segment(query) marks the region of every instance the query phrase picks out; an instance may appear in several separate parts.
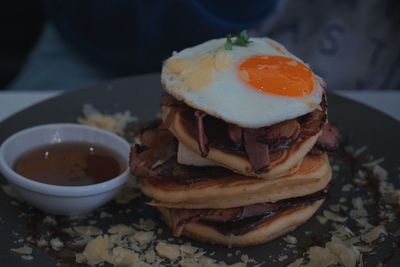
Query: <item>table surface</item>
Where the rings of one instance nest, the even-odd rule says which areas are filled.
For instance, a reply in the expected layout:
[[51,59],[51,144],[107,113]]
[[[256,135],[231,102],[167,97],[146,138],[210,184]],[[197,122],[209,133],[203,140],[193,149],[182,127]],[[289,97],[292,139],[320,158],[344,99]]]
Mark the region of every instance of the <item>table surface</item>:
[[[399,121],[400,121],[400,91],[388,90],[373,90],[363,91],[349,90],[347,91],[336,91],[335,93],[367,105],[383,112]],[[51,97],[62,94],[62,91],[20,91],[16,92],[7,91],[3,92],[0,92],[0,122],[15,113],[25,108]]]

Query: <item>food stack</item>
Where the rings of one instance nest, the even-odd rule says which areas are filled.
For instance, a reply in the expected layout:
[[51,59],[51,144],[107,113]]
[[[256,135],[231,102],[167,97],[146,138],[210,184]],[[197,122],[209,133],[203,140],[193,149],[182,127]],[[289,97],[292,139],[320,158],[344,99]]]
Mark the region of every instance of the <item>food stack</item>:
[[292,230],[310,218],[324,202],[326,191],[332,175],[326,152],[337,148],[339,135],[336,128],[327,122],[327,102],[324,82],[306,64],[286,50],[283,46],[268,38],[250,38],[243,32],[237,36],[212,40],[176,53],[164,62],[161,77],[165,91],[161,97],[162,121],[143,127],[131,155],[131,172],[139,178],[142,192],[152,198],[150,205],[157,207],[175,236],[185,235],[194,239],[231,246],[245,246],[259,244],[276,238]]

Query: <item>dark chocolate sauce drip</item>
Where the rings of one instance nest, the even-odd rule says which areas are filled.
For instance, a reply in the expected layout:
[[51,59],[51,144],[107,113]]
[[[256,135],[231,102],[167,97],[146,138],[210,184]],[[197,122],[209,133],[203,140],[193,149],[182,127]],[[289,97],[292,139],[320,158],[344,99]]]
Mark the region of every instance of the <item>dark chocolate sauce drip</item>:
[[393,222],[389,222],[385,219],[378,216],[379,213],[387,203],[384,200],[380,191],[380,185],[381,181],[377,175],[370,169],[362,165],[363,163],[368,161],[368,159],[354,156],[354,155],[346,150],[343,142],[341,144],[337,152],[331,155],[348,165],[351,171],[352,179],[356,178],[357,172],[361,170],[365,173],[365,177],[366,185],[356,185],[363,187],[372,194],[373,201],[375,207],[373,216],[371,216],[374,225],[384,224],[387,231],[393,236],[393,247],[388,252],[386,256],[382,257],[381,266],[385,266],[391,263],[394,258],[399,256],[400,250],[400,228],[399,224],[400,214],[400,205],[395,203],[390,203],[397,219]]
[[[53,258],[57,260],[58,264],[66,266],[76,266],[77,264],[75,260],[75,254],[83,251],[84,247],[75,245],[72,244],[73,238],[61,230],[68,228],[72,226],[73,221],[67,219],[67,217],[55,216],[54,217],[56,223],[54,225],[42,224],[45,216],[41,211],[37,211],[33,213],[32,212],[30,217],[27,218],[26,227],[28,236],[32,237],[29,242],[33,246],[40,251],[42,251]],[[64,246],[58,250],[53,249],[50,243],[50,239],[56,238],[63,242]],[[39,247],[36,243],[43,237],[48,241],[48,245]]]

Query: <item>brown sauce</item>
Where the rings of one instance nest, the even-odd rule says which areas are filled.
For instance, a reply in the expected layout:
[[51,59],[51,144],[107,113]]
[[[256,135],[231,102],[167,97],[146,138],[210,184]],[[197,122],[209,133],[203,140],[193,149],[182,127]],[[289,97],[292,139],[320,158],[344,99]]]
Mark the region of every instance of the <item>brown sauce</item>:
[[111,179],[117,176],[123,172],[125,168],[122,163],[122,159],[114,151],[99,145],[94,145],[89,143],[79,142],[65,142],[67,143],[45,145],[28,151],[23,154],[19,157],[14,165],[14,170],[21,175],[32,180],[43,183],[55,185],[70,186],[80,186],[100,183]]
[[[400,205],[391,203],[392,209],[396,216],[396,220],[388,223],[385,219],[379,219],[378,213],[385,210],[384,208],[387,204],[382,197],[380,190],[381,179],[369,169],[363,166],[362,163],[370,161],[363,157],[357,157],[347,151],[343,142],[336,153],[330,156],[334,156],[343,163],[348,164],[353,179],[356,178],[356,175],[359,170],[364,170],[366,175],[366,184],[362,186],[366,191],[370,193],[373,200],[374,209],[369,210],[375,212],[375,216],[372,216],[373,224],[378,225],[384,225],[386,229],[392,236],[391,240],[392,244],[390,249],[380,256],[381,262],[376,266],[386,266],[394,262],[400,251],[400,228],[398,219],[400,218]],[[368,257],[364,257],[364,259],[368,259]]]
[[301,207],[305,207],[312,204],[317,201],[326,197],[326,192],[323,190],[306,196],[281,200],[275,203],[277,206],[277,210],[273,211],[269,211],[262,215],[258,215],[249,217],[241,220],[237,220],[221,222],[208,221],[204,220],[200,220],[200,223],[207,225],[213,228],[219,232],[225,235],[243,235],[252,231],[262,224],[269,220],[271,220],[282,213],[288,210],[297,208]]

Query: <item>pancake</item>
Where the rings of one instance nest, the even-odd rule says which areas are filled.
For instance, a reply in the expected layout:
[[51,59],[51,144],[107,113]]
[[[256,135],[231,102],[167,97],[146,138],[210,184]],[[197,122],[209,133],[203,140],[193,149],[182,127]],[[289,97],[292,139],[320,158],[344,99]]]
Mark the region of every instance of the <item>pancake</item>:
[[175,237],[184,235],[204,242],[238,247],[256,245],[272,240],[293,230],[311,217],[324,202],[332,176],[332,172],[327,154],[338,147],[340,134],[337,128],[328,122],[327,113],[326,84],[303,62],[296,57],[286,53],[283,48],[259,38],[250,40],[244,30],[236,36],[214,40],[178,52],[164,62],[161,81],[166,90],[161,96],[162,120],[140,131],[136,143],[131,149],[130,164],[132,174],[138,177],[141,191],[151,199],[148,204],[158,209]]
[[[313,147],[317,141],[321,131],[315,135],[299,140],[287,150],[282,151],[272,156],[270,166],[269,164],[268,172],[256,173],[253,169],[247,155],[243,153],[234,153],[225,149],[220,149],[210,145],[207,159],[223,167],[245,176],[251,176],[265,179],[274,178],[284,175],[287,171],[298,164],[302,159]],[[184,118],[183,109],[171,106],[163,106],[163,119],[170,132],[181,142],[192,151],[199,155],[201,154],[197,139],[188,129],[188,120]]]
[[[284,199],[305,196],[324,189],[330,182],[332,174],[328,159],[326,154],[306,156],[299,165],[294,167],[294,169],[283,176],[267,179],[260,179],[252,177],[247,177],[228,172],[226,173],[209,174],[207,179],[203,179],[190,183],[185,184],[171,178],[155,177],[144,177],[140,178],[141,189],[143,193],[154,199],[150,204],[158,207],[198,209],[201,208],[225,208],[234,207],[266,202],[275,202]],[[195,173],[199,168],[196,168],[192,171]]]
[[[246,233],[238,235],[231,234],[222,232],[217,228],[212,225],[201,222],[194,222],[186,224],[183,230],[183,235],[184,235],[197,240],[215,244],[219,244],[231,247],[239,247],[256,245],[264,243],[274,239],[296,229],[300,225],[307,221],[318,209],[323,203],[325,199],[321,199],[304,206],[290,208],[281,212],[258,225]],[[172,218],[168,208],[159,208],[160,211],[166,223],[171,226]]]

